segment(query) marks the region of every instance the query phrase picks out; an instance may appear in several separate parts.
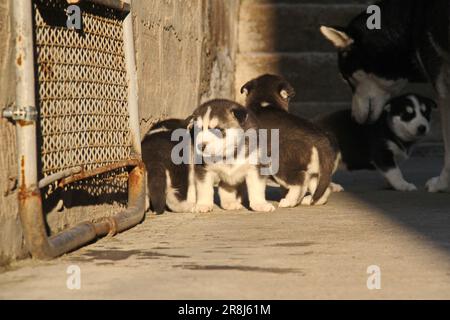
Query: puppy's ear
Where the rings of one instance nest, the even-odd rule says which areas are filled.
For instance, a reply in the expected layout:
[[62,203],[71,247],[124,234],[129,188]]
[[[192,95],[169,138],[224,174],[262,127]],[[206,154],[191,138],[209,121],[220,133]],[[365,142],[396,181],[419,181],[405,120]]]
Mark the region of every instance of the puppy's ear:
[[296,94],[295,89],[287,82],[285,82],[281,84],[279,88],[279,93],[281,97],[285,100],[289,101],[290,99],[294,98]]
[[193,129],[194,123],[194,118],[195,117],[191,116],[186,119],[187,125],[187,129],[189,130]]
[[438,107],[437,103],[432,99],[425,97],[420,97],[420,100],[426,105],[430,108],[433,109],[437,109]]
[[320,29],[321,32],[325,38],[332,42],[335,47],[339,49],[344,49],[348,47],[352,44],[354,43],[354,39],[353,39],[341,28],[335,28],[323,26],[321,26]]
[[255,85],[255,81],[253,80],[252,80],[248,82],[243,86],[242,87],[240,92],[246,96],[248,96],[253,89],[254,89]]
[[248,117],[248,112],[246,109],[242,108],[236,108],[232,110],[232,112],[233,116],[237,119],[240,124],[244,124],[246,121]]

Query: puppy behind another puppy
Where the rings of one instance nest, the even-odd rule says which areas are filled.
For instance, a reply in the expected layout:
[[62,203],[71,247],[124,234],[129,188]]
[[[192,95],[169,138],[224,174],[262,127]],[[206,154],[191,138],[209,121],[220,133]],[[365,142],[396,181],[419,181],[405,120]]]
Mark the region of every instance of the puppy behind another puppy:
[[431,110],[437,107],[436,103],[431,99],[415,94],[406,94],[390,100],[385,107],[380,119],[373,124],[359,124],[353,119],[351,110],[345,110],[318,117],[315,122],[335,136],[338,141],[342,157],[342,162],[348,170],[378,170],[394,189],[400,191],[413,191],[417,190],[416,186],[406,181],[399,167],[399,163],[408,158],[413,146],[430,131]]
[[187,130],[188,120],[171,119],[159,122],[152,127],[146,135],[142,143],[142,150],[143,160],[146,166],[147,172],[148,197],[152,208],[157,214],[161,214],[165,211],[167,207],[174,212],[181,212],[186,213],[192,211],[195,205],[195,188],[193,172],[193,166],[187,163],[175,164],[171,156],[173,148],[179,143],[172,141],[172,134],[176,129]]
[[295,91],[289,83],[280,76],[272,75],[265,75],[245,83],[240,92],[246,95],[246,107],[254,112],[261,128],[266,129],[279,129],[279,172],[273,176],[274,180],[287,190],[286,197],[280,201],[279,207],[294,207],[301,203],[306,204],[321,205],[326,203],[331,192],[331,179],[339,161],[338,144],[320,128],[311,122],[288,113],[289,102],[295,95]]

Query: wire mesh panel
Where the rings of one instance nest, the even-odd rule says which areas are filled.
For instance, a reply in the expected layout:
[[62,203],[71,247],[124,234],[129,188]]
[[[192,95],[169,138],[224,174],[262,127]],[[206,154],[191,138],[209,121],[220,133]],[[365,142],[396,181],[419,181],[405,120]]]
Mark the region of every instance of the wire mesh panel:
[[76,166],[82,166],[86,171],[130,158],[131,146],[129,119],[129,113],[127,108],[128,92],[124,52],[123,25],[119,15],[112,10],[89,4],[83,6],[83,28],[80,33],[66,28],[64,9],[67,5],[67,1],[53,1],[35,0],[35,30],[38,72],[37,77],[39,85],[38,95],[40,119],[42,172],[45,176]]
[[[68,2],[60,0],[34,0],[36,58],[37,69],[40,140],[41,175],[45,177],[75,167],[81,167],[87,171],[125,160],[129,160],[131,156],[131,141],[128,106],[128,95],[123,34],[123,19],[120,13],[108,8],[86,2],[82,2],[82,30],[76,31],[67,28],[65,11]],[[85,181],[77,185],[89,188],[90,192],[99,193],[103,192],[97,188],[94,192],[95,186],[106,186],[94,181]],[[121,183],[121,190],[127,179],[120,179]]]

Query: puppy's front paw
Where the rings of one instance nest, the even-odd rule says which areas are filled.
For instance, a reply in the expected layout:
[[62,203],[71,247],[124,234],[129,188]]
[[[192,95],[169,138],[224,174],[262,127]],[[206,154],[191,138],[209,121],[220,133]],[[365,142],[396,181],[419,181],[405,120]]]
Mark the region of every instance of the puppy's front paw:
[[313,197],[310,195],[305,196],[302,200],[301,203],[302,206],[312,206],[313,201]]
[[426,188],[428,192],[434,193],[441,192],[447,192],[449,191],[449,187],[448,182],[443,179],[440,177],[436,177],[431,179],[426,183]]
[[292,208],[296,206],[297,204],[298,203],[294,203],[285,198],[283,199],[279,202],[279,208]]
[[193,213],[208,213],[213,211],[214,205],[212,204],[196,204],[193,209]]
[[331,182],[330,187],[331,192],[336,193],[344,192],[345,190],[340,184],[332,183]]
[[416,186],[413,184],[406,182],[403,183],[393,187],[398,191],[409,192],[416,191],[418,190]]
[[221,207],[225,210],[240,210],[244,208],[241,202],[237,201],[235,202],[229,202],[221,203]]
[[268,202],[264,202],[266,203],[251,204],[250,206],[253,211],[262,212],[271,212],[275,211],[275,207],[270,203]]

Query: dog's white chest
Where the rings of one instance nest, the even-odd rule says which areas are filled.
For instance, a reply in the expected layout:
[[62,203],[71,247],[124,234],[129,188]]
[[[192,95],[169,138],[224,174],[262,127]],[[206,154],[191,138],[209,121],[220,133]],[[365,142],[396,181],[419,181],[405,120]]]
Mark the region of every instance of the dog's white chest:
[[236,165],[220,164],[216,164],[208,168],[216,173],[220,180],[225,182],[231,185],[235,185],[243,182],[251,165],[247,163],[243,164]]
[[407,160],[409,157],[408,153],[404,150],[399,147],[398,145],[391,141],[388,141],[387,144],[388,149],[392,151],[394,156],[395,161],[398,163],[400,163]]

